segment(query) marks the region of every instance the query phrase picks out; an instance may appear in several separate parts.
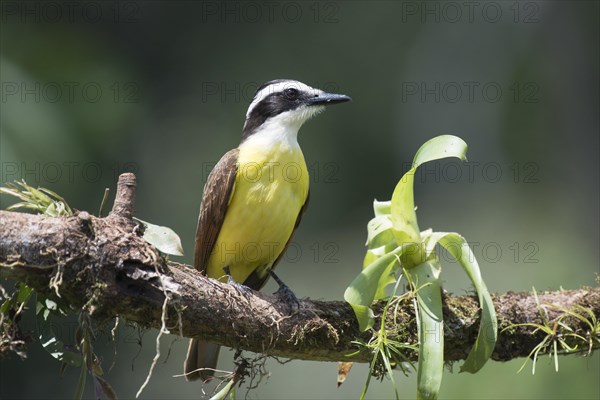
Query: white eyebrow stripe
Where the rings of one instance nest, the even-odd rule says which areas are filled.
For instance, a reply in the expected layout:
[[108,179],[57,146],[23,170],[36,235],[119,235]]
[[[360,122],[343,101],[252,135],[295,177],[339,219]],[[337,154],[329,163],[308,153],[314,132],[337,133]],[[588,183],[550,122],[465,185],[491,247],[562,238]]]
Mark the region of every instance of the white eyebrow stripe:
[[257,92],[252,102],[249,106],[246,115],[247,119],[256,105],[269,95],[274,93],[281,92],[288,88],[295,88],[302,92],[313,92],[316,94],[322,93],[322,91],[318,89],[313,88],[301,82],[293,80],[286,80],[266,86],[258,92]]

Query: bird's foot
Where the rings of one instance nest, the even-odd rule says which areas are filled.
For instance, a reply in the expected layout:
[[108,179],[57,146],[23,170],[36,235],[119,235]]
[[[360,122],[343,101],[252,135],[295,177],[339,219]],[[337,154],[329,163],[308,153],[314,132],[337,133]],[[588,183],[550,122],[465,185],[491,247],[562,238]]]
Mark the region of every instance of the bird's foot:
[[288,306],[288,310],[290,315],[296,312],[300,307],[300,303],[297,297],[291,289],[271,270],[269,270],[269,273],[278,284],[279,288],[274,294],[278,297]]
[[232,286],[236,288],[236,290],[246,298],[250,296],[251,292],[250,288],[234,280],[231,275],[229,267],[224,267],[223,270],[224,270],[227,277],[227,283]]

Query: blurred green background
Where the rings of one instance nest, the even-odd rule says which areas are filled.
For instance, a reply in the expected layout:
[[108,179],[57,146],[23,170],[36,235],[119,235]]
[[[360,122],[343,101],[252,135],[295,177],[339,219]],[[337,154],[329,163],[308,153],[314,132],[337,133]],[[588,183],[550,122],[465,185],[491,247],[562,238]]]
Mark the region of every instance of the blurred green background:
[[[187,255],[179,261],[191,263],[193,239],[203,184],[210,170],[224,152],[237,146],[247,107],[258,84],[274,78],[294,78],[319,88],[352,95],[354,102],[333,107],[303,128],[299,136],[311,174],[311,203],[288,254],[277,271],[300,297],[340,300],[347,285],[360,269],[373,199],[387,200],[418,147],[430,137],[445,133],[461,136],[469,145],[468,164],[449,161],[426,166],[417,178],[416,200],[421,228],[460,232],[471,242],[491,292],[568,289],[594,284],[599,265],[599,49],[599,3],[586,1],[553,2],[412,2],[366,1],[223,2],[159,1],[35,2],[1,1],[1,103],[1,183],[19,179],[54,190],[64,196],[73,207],[96,213],[105,187],[114,189],[118,173],[131,170],[138,175],[137,217],[173,228],[180,236]],[[506,363],[491,362],[476,376],[447,371],[442,387],[441,398],[563,399],[599,397],[600,358],[597,353],[590,357],[563,357],[557,374],[548,358],[541,359],[534,377],[528,367],[517,375],[522,359]],[[249,398],[294,399],[358,398],[366,378],[367,366],[356,364],[344,386],[336,388],[337,364],[294,361],[283,366],[272,360],[268,364],[271,377],[249,393]],[[73,396],[79,372],[69,368],[61,377],[58,364],[37,344],[32,344],[26,362],[15,358],[0,360],[0,398],[63,398]],[[99,329],[98,349],[109,379],[121,398],[132,398],[143,381],[154,353],[155,330],[139,334],[134,328],[120,326],[115,347]],[[171,336],[163,338],[163,355],[143,398],[198,398],[202,387],[172,376],[180,373],[188,341]],[[458,265],[448,262],[444,271],[445,289],[460,295],[471,290]],[[382,399],[394,396],[388,380],[371,386],[367,398]],[[402,397],[414,398],[416,376],[398,377]],[[73,339],[76,320],[59,321],[55,329],[68,341]],[[223,351],[220,367],[230,369],[232,352]],[[33,330],[31,312],[23,323]],[[90,383],[85,396],[94,397]],[[264,290],[274,291],[277,286],[271,283]],[[12,201],[2,197],[2,208]]]

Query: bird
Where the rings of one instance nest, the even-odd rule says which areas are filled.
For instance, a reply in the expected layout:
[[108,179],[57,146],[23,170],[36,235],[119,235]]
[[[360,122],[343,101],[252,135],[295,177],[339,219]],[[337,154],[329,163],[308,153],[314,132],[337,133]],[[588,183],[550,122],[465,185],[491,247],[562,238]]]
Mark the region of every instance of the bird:
[[[325,110],[326,106],[351,101],[350,97],[342,94],[328,93],[295,80],[277,79],[266,82],[258,88],[247,110],[239,146],[226,153],[214,167],[209,175],[204,187],[195,239],[194,267],[208,277],[239,284],[254,290],[260,290],[272,275],[282,289],[288,289],[274,273],[273,269],[281,259],[292,236],[299,224],[309,199],[309,175],[305,160],[297,139],[299,129],[306,121]],[[212,379],[217,363],[220,347],[215,344],[191,338],[184,366],[185,377],[189,381],[201,379],[205,382]]]

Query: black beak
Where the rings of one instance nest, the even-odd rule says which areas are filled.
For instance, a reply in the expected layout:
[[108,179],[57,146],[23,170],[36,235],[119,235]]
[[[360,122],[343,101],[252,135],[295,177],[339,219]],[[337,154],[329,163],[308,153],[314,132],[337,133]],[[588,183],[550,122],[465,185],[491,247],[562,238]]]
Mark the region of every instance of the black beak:
[[306,99],[307,105],[327,105],[346,102],[353,100],[349,96],[341,94],[325,93],[320,93]]

